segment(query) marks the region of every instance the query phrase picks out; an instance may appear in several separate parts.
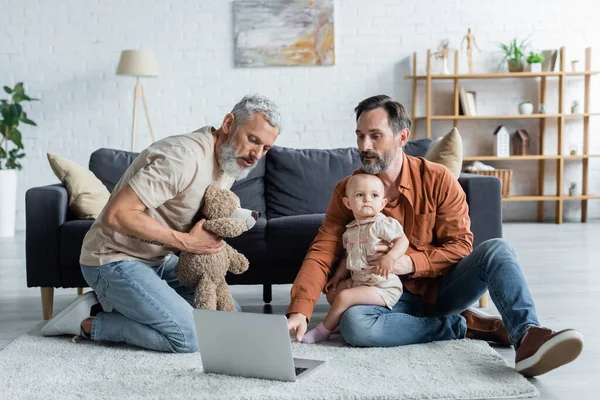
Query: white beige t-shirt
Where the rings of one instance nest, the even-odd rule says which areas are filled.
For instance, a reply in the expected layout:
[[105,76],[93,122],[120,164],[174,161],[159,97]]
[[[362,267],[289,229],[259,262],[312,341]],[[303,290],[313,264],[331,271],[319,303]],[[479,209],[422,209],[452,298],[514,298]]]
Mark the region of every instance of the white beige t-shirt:
[[[167,137],[153,144],[139,155],[128,168],[111,193],[111,198],[126,185],[130,186],[147,208],[144,213],[163,225],[180,232],[188,232],[195,221],[207,187],[214,182],[223,188],[230,189],[234,182],[233,178],[223,172],[219,167],[215,158],[213,128],[205,127],[188,134]],[[152,266],[162,264],[166,256],[177,250],[160,243],[141,239],[119,233],[105,226],[102,221],[104,213],[103,209],[84,238],[80,258],[81,265],[98,266],[121,260],[138,260]]]

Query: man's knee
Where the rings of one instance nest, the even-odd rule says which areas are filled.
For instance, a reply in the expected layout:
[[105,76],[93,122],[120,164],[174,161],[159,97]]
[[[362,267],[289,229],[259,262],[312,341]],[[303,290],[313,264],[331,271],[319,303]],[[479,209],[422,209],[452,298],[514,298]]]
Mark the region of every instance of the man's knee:
[[512,246],[505,240],[501,238],[494,238],[486,241],[482,243],[475,248],[475,251],[480,253],[486,261],[484,266],[489,266],[491,262],[498,260],[503,260],[516,258],[516,255]]
[[354,306],[347,309],[342,316],[340,322],[340,333],[346,342],[354,346],[371,346],[373,341],[371,337],[373,330],[371,328],[376,317],[373,313],[373,306]]
[[197,335],[194,323],[193,318],[188,318],[176,322],[177,329],[176,329],[171,333],[165,333],[165,336],[171,345],[174,353],[192,353],[198,351],[198,344]]

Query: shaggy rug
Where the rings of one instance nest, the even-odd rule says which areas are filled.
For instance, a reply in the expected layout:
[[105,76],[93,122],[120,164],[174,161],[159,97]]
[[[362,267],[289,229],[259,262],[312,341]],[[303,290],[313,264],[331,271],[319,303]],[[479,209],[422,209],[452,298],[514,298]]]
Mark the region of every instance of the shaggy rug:
[[20,337],[0,352],[0,397],[10,399],[168,399],[426,399],[476,399],[532,397],[538,394],[536,388],[506,364],[503,358],[486,343],[467,339],[391,348],[352,348],[337,339],[317,345],[293,344],[294,357],[326,360],[325,364],[305,379],[291,383],[208,374],[203,373],[200,354],[169,354],[147,351],[120,344],[99,344],[84,340],[76,343],[67,337],[53,338],[40,337],[39,327]]

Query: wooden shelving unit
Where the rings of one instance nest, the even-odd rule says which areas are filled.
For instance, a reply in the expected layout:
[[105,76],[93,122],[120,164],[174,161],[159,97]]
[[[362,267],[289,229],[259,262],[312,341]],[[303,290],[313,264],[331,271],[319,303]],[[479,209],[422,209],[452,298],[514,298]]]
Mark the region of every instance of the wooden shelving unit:
[[[425,120],[425,137],[431,138],[431,120],[453,120],[454,127],[458,127],[459,121],[507,119],[539,119],[539,137],[538,148],[543,154],[545,142],[546,120],[555,118],[557,125],[557,150],[555,155],[536,155],[501,157],[485,155],[464,157],[465,161],[538,161],[538,195],[532,195],[503,197],[503,201],[538,201],[537,219],[540,223],[544,220],[543,201],[555,201],[555,222],[560,224],[563,220],[563,201],[581,200],[581,222],[587,222],[588,214],[588,200],[600,199],[600,195],[589,194],[589,158],[600,157],[600,154],[589,154],[589,118],[600,114],[590,112],[590,92],[591,76],[600,74],[600,71],[591,71],[591,48],[585,49],[585,71],[571,72],[565,70],[565,48],[561,47],[559,54],[559,71],[534,73],[530,72],[507,73],[459,74],[459,52],[455,50],[454,75],[431,74],[431,50],[427,50],[426,75],[416,75],[417,67],[417,53],[413,54],[413,75],[404,77],[413,81],[412,97],[413,101],[412,113],[413,117],[413,138],[416,137],[417,122]],[[470,116],[459,115],[459,81],[475,79],[538,79],[540,94],[540,104],[546,104],[547,80],[551,78],[558,78],[558,114],[508,115]],[[432,115],[431,104],[433,80],[453,80],[454,85],[453,102],[453,115]],[[562,155],[565,120],[573,118],[583,118],[583,155]],[[564,96],[566,81],[570,77],[584,77],[584,96],[583,113],[575,114],[564,112]],[[564,162],[573,160],[582,162],[582,194],[578,196],[568,196],[563,193]],[[544,182],[545,164],[546,160],[556,160],[556,195],[544,195]],[[424,116],[416,116],[417,104],[417,85],[419,81],[425,81],[425,105],[426,111]]]

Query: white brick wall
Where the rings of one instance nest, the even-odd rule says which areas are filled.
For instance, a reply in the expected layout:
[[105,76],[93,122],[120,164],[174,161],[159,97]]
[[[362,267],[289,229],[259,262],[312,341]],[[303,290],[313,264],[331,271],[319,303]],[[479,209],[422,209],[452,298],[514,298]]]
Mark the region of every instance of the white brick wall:
[[[143,81],[153,124],[158,137],[186,132],[206,124],[219,125],[223,116],[241,96],[250,92],[259,92],[271,97],[281,105],[286,129],[277,144],[285,146],[324,148],[354,146],[353,108],[358,101],[375,94],[387,93],[411,108],[411,82],[403,79],[410,71],[412,52],[418,52],[422,68],[427,48],[434,49],[442,38],[449,38],[452,46],[457,46],[468,27],[472,28],[482,53],[475,53],[476,70],[483,71],[498,66],[498,43],[533,33],[531,40],[538,49],[568,46],[569,58],[583,58],[583,47],[594,44],[600,34],[600,10],[595,1],[533,0],[420,0],[337,0],[335,12],[336,65],[332,67],[312,67],[237,69],[233,67],[232,1],[185,0],[173,1],[130,0],[126,1],[78,1],[4,0],[0,30],[0,74],[3,85],[24,81],[29,94],[42,99],[26,108],[30,116],[39,124],[37,128],[23,127],[27,156],[20,179],[19,228],[24,226],[24,193],[27,188],[56,182],[45,157],[46,152],[54,152],[86,166],[91,152],[100,147],[129,149],[134,79],[114,76],[120,51],[127,48],[149,48],[155,50],[160,70],[160,77]],[[468,88],[477,91],[480,113],[513,113],[519,100],[528,97],[535,99],[535,81],[476,82]],[[491,150],[491,135],[496,123],[467,121],[459,126],[465,142],[466,155]],[[520,162],[510,166],[515,169],[514,193],[533,193],[537,179],[536,162]],[[504,205],[505,220],[535,218],[535,204],[515,203]],[[442,85],[435,101],[435,111],[446,111],[452,85]],[[599,166],[597,160],[591,160],[591,190],[600,194]],[[580,80],[570,81],[566,100],[582,97]],[[531,121],[505,121],[512,131],[519,125],[536,134],[536,124]],[[145,120],[139,115],[139,146],[149,145]],[[564,205],[568,221],[579,217],[579,202]],[[581,140],[580,125],[569,121],[566,133]],[[568,161],[568,176],[580,177],[580,162]],[[450,129],[450,122],[432,124],[438,136]],[[590,201],[590,217],[600,216],[600,202]],[[592,120],[593,151],[600,154],[600,148]],[[546,180],[549,192],[556,186],[549,170]],[[552,220],[554,203],[547,203],[547,215]],[[546,142],[553,145],[556,139],[550,134]],[[548,89],[551,95],[556,85],[551,84]],[[600,58],[599,48],[594,59]]]

